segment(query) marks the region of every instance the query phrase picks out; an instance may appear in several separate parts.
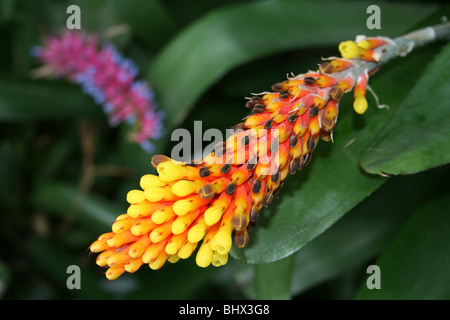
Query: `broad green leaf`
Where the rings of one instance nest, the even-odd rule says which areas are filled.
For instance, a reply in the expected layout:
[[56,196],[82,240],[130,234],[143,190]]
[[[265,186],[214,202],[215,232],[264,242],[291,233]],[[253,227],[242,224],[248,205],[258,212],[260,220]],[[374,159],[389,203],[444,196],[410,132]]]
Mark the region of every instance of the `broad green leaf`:
[[[448,170],[441,169],[408,176],[401,176],[392,178],[352,210],[325,232],[309,243],[295,254],[294,268],[291,291],[293,295],[298,294],[320,283],[333,278],[352,268],[358,268],[368,262],[381,252],[390,241],[409,215],[431,194],[436,184],[440,182]],[[365,273],[365,269],[360,269],[361,273]],[[426,183],[427,189],[422,188]]]
[[94,117],[99,117],[102,115],[101,106],[97,105],[90,97],[86,95],[77,87],[61,81],[19,79],[6,77],[0,77],[0,121],[52,120],[59,119],[70,119],[74,117],[83,115]]
[[[431,46],[413,54],[407,59],[403,60],[401,69],[395,62],[387,65],[369,80],[382,102],[391,105],[391,110],[378,110],[372,102],[368,111],[363,117],[352,113],[352,96],[346,95],[340,103],[340,113],[334,136],[334,143],[319,143],[312,158],[311,164],[293,177],[288,177],[276,200],[266,209],[262,210],[256,226],[250,233],[250,245],[243,250],[233,249],[234,256],[248,263],[263,263],[278,260],[298,250],[332,225],[346,213],[379,187],[386,180],[365,174],[358,166],[359,157],[366,144],[372,139],[395,109],[397,105],[413,86],[425,67],[425,63],[438,51],[439,47]],[[401,78],[401,83],[394,87],[390,83],[400,82]]]
[[382,129],[380,134],[365,148],[360,161],[363,168],[370,173],[401,174],[409,174],[433,168],[450,162],[450,127],[447,122],[450,117],[449,98],[450,100],[450,45],[447,45],[428,67],[423,75],[394,114],[391,120]]
[[450,206],[450,196],[447,194],[423,205],[410,217],[393,241],[382,254],[376,264],[380,269],[381,289],[368,289],[364,283],[358,295],[357,299],[398,300],[402,299],[435,300],[442,299],[446,300],[450,299],[450,275],[449,271],[450,263],[450,256],[448,252],[450,240],[450,233],[448,229],[450,222],[449,210]]
[[[148,78],[152,84],[160,104],[168,116],[167,120],[169,127],[179,124],[196,101],[208,88],[231,69],[243,63],[282,51],[329,44],[336,44],[348,38],[352,39],[359,33],[376,35],[380,30],[368,30],[366,26],[366,9],[372,2],[331,1],[326,3],[315,1],[288,1],[260,1],[229,7],[211,12],[191,25],[171,41],[156,58],[148,73]],[[405,5],[385,2],[380,5],[383,15],[383,34],[387,36],[396,36],[425,17],[436,8],[434,5],[412,4]],[[400,12],[406,19],[399,19]],[[285,74],[287,70],[281,70],[279,74]]]

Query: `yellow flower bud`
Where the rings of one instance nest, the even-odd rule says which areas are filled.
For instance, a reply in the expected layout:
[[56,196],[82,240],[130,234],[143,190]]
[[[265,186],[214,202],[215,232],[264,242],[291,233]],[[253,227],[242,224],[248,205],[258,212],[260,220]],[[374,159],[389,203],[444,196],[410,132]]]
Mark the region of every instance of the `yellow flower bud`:
[[368,103],[365,97],[364,96],[360,96],[356,98],[354,102],[353,107],[356,113],[360,114],[364,114],[366,111],[368,107]]

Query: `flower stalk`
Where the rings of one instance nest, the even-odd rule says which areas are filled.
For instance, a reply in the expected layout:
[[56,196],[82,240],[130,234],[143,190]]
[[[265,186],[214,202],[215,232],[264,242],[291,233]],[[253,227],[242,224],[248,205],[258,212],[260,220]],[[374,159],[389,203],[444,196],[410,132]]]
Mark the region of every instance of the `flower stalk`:
[[163,114],[157,111],[153,93],[149,85],[143,81],[137,80],[138,69],[131,60],[123,58],[111,44],[107,44],[100,47],[96,36],[74,31],[67,31],[59,37],[53,36],[45,38],[44,46],[33,48],[33,53],[44,66],[39,69],[42,76],[44,70],[47,76],[59,77],[78,84],[82,87],[83,91],[94,98],[95,102],[102,105],[104,112],[108,115],[110,126],[116,126],[120,123],[125,122],[131,125],[130,139],[136,142],[149,153],[153,147],[151,141],[160,137],[162,132],[162,122]]
[[[189,257],[196,251],[196,264],[201,267],[226,265],[233,240],[237,247],[242,248],[248,245],[250,240],[249,231],[255,226],[262,208],[270,205],[287,176],[303,169],[311,160],[314,150],[320,139],[327,141],[333,140],[333,131],[337,121],[340,99],[347,92],[354,90],[354,110],[362,115],[369,106],[365,96],[369,78],[384,63],[393,58],[407,54],[417,45],[447,37],[438,26],[434,37],[430,31],[419,31],[396,39],[358,36],[355,41],[345,41],[338,46],[342,57],[326,59],[317,70],[291,77],[272,86],[272,91],[253,95],[244,106],[251,110],[251,114],[233,128],[237,131],[225,142],[217,144],[212,153],[204,158],[190,163],[176,161],[161,155],[152,157],[152,166],[157,169],[158,175],[144,175],[140,182],[141,189],[129,191],[127,199],[130,205],[126,213],[118,217],[110,232],[101,235],[90,247],[91,252],[98,252],[97,265],[107,267],[106,276],[110,280],[115,279],[125,272],[134,273],[142,264],[148,264],[151,269],[159,269],[168,261],[172,263]],[[447,23],[445,30],[450,30]]]

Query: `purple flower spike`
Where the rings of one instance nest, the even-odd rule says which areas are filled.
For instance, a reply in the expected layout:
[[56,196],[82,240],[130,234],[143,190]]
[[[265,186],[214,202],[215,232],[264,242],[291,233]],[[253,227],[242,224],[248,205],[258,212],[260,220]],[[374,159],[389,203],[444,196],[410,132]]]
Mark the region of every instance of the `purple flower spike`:
[[84,34],[76,31],[67,31],[60,37],[50,37],[46,38],[42,47],[34,47],[31,54],[38,58],[40,62],[48,66],[53,71],[53,76],[65,78],[70,81],[79,84],[85,93],[93,97],[96,103],[101,104],[104,112],[108,115],[110,125],[115,126],[123,122],[127,123],[132,126],[131,138],[140,145],[146,152],[151,152],[153,145],[149,140],[159,138],[162,133],[162,124],[163,114],[156,111],[156,104],[154,100],[154,94],[148,84],[141,80],[135,80],[139,70],[132,61],[123,57],[111,44],[106,44],[101,47],[96,36]]

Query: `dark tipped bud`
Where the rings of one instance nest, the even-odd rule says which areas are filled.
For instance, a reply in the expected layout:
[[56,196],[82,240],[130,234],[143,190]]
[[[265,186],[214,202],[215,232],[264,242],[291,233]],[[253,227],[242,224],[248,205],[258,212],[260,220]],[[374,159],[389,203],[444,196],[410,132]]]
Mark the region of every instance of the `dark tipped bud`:
[[312,77],[305,77],[304,79],[304,83],[310,85],[314,85],[316,83],[316,79]]
[[158,168],[156,167],[161,163],[172,160],[168,157],[163,155],[154,155],[151,159],[151,163],[154,168]]
[[262,104],[258,103],[253,106],[252,111],[255,113],[260,113],[265,111],[266,107]]
[[304,166],[304,157],[302,156],[300,156],[298,160],[297,167],[298,170],[302,170]]
[[289,164],[289,172],[291,175],[295,174],[295,171],[296,173],[298,167],[298,163],[299,159],[296,159],[292,160]]
[[317,116],[319,112],[318,108],[314,106],[310,108],[310,116],[313,118]]
[[304,161],[304,166],[309,164],[309,163],[311,159],[311,155],[309,152],[306,156],[305,154]]
[[247,226],[246,230],[249,231],[250,231],[255,227],[256,223],[256,221],[250,221],[248,225]]
[[279,93],[279,97],[283,99],[285,99],[289,98],[290,95],[288,91],[282,91]]
[[233,182],[229,182],[231,183],[228,183],[225,189],[226,194],[230,196],[235,192],[237,187],[235,183]]
[[245,230],[240,230],[242,231],[237,231],[235,235],[235,243],[239,249],[247,246],[249,242],[249,236],[247,231]]
[[235,125],[230,128],[234,130],[245,129],[245,123],[239,123]]
[[330,89],[329,94],[330,97],[335,100],[339,100],[342,96],[344,93],[343,89],[342,88],[338,86],[335,86]]
[[207,177],[211,174],[210,170],[206,167],[202,167],[201,169],[200,167],[199,174],[201,178]]
[[252,208],[250,212],[250,220],[252,223],[256,222],[259,216],[259,211],[261,211],[257,208],[253,207]]
[[229,164],[224,164],[221,168],[220,170],[222,174],[229,174],[227,173],[231,170],[231,166],[233,165]]
[[206,184],[200,189],[198,194],[201,198],[206,199],[211,199],[215,194],[214,190],[211,184]]
[[271,179],[273,183],[277,183],[279,180],[280,176],[280,172],[279,170],[271,176]]
[[245,214],[236,214],[232,216],[231,223],[233,227],[234,230],[239,231],[243,229],[247,226],[248,222],[248,221]]
[[272,90],[277,92],[285,90],[286,86],[286,83],[284,82],[280,82],[275,84],[271,87]]
[[288,118],[288,122],[290,123],[294,123],[297,119],[298,116],[294,113],[291,113]]
[[246,102],[245,107],[249,109],[253,109],[253,108],[255,104],[255,102],[250,100]]
[[308,149],[311,151],[314,149],[315,145],[315,140],[314,136],[310,136],[308,139],[307,144]]
[[248,145],[250,141],[250,137],[248,136],[246,136],[242,138],[241,143],[245,146],[247,146]]
[[292,135],[290,138],[290,145],[291,147],[295,147],[297,145],[298,141],[298,137],[296,135]]
[[334,72],[334,68],[333,65],[328,62],[325,62],[320,65],[320,70],[321,68],[322,72],[327,73],[332,73]]
[[260,192],[261,188],[261,180],[258,179],[254,181],[252,189],[253,194],[256,194]]
[[332,119],[324,117],[322,119],[322,129],[325,131],[330,132],[334,129],[335,125],[335,123]]
[[273,198],[273,194],[271,192],[267,192],[269,193],[266,193],[262,201],[263,206],[268,207],[272,202]]
[[257,164],[257,156],[256,154],[254,155],[248,160],[247,165],[247,169],[248,171],[252,171],[255,167]]
[[267,131],[268,130],[272,127],[273,123],[273,121],[274,120],[270,119],[266,121],[264,125],[264,127]]

